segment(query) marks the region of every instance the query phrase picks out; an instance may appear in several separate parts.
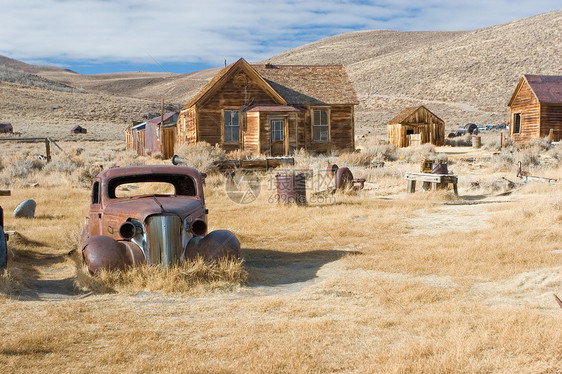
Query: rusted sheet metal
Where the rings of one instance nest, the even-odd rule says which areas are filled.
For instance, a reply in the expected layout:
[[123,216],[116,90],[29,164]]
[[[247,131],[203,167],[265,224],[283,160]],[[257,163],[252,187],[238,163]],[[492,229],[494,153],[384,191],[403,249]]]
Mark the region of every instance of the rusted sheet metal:
[[276,174],[276,180],[277,194],[279,203],[284,203],[289,204],[294,203],[298,205],[306,205],[306,176],[303,172],[298,174]]
[[204,236],[196,236],[191,239],[185,249],[182,255],[182,259],[187,260],[187,259],[192,260],[198,257],[202,257],[205,260],[211,260],[219,258],[238,258],[240,254],[240,243],[234,234],[227,230],[216,230],[203,237]]
[[141,248],[137,245],[129,241],[118,241],[106,236],[98,235],[88,238],[84,244],[82,251],[87,267],[91,273],[96,273],[103,269],[108,270],[122,270],[130,266],[134,266],[140,264],[145,263],[145,258]]
[[517,177],[521,178],[524,182],[531,181],[545,182],[551,184],[555,184],[559,181],[557,179],[551,178],[532,176],[526,171],[522,171],[522,163],[520,160],[518,170]]
[[[236,245],[229,245],[226,252],[222,249],[213,247],[219,238],[226,239],[226,234],[214,234],[208,239],[202,236],[207,233],[207,211],[204,204],[202,175],[196,170],[188,167],[165,165],[152,165],[110,169],[100,173],[93,180],[90,210],[85,231],[83,254],[90,272],[95,273],[102,269],[121,269],[143,263],[158,264],[168,267],[181,260],[190,243],[189,257],[200,248],[202,257],[209,258],[222,254],[237,255]],[[154,186],[165,187],[162,193],[153,193]],[[231,241],[238,241],[231,232]],[[194,238],[198,238],[199,245],[195,245]]]

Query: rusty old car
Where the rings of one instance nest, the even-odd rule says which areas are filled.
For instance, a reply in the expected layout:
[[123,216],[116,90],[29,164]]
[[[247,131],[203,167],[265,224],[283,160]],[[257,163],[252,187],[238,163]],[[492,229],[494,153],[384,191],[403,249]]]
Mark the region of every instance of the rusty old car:
[[163,165],[148,165],[112,168],[101,172],[92,181],[90,209],[83,234],[82,255],[90,273],[96,273],[103,269],[110,270],[121,269],[142,264],[159,264],[167,268],[177,262],[194,259],[199,256],[206,260],[211,260],[223,257],[234,258],[239,256],[240,243],[232,232],[225,230],[217,230],[207,234],[207,217],[208,211],[205,206],[202,175],[196,170],[185,166]]

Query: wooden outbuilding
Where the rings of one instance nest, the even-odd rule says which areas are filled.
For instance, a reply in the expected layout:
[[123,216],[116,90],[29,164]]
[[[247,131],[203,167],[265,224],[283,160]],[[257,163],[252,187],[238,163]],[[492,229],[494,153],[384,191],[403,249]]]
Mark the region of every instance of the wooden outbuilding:
[[0,123],[0,133],[12,133],[13,131],[13,127],[11,123]]
[[552,133],[553,141],[560,141],[562,134],[562,76],[540,75],[524,75],[520,80],[508,104],[510,108],[510,136],[517,143],[526,143],[533,139],[537,139],[548,136]]
[[170,158],[174,155],[176,140],[177,113],[171,112],[164,114],[162,122],[162,115],[141,123],[135,123],[126,129],[126,141],[128,150],[136,151],[138,155],[149,155],[161,153],[164,158]]
[[434,114],[424,106],[409,107],[403,110],[395,117],[387,123],[388,137],[388,143],[400,147],[416,146],[421,144],[430,143],[437,146],[443,145],[445,137],[445,122]]
[[87,133],[87,129],[82,127],[78,125],[75,125],[70,131],[71,134],[85,134]]
[[294,65],[250,64],[242,58],[233,64],[223,69],[194,97],[181,109],[177,125],[178,144],[204,141],[214,145],[218,144],[227,151],[242,149],[257,154],[276,156],[291,154],[295,150],[303,148],[313,153],[350,150],[354,150],[354,106],[359,103],[356,94],[343,65]]

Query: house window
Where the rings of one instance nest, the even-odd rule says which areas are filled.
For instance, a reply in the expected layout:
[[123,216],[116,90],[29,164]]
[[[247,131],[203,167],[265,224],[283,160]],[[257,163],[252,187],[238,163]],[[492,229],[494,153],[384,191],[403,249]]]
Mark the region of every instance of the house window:
[[329,115],[328,110],[314,110],[313,119],[313,140],[321,142],[329,140],[329,120],[328,122]]
[[284,138],[283,130],[284,126],[284,121],[282,120],[273,120],[272,122],[271,120],[272,130],[272,140],[275,141],[282,141]]
[[514,113],[513,122],[513,133],[520,133],[521,119],[521,114],[519,113],[515,114]]
[[239,111],[225,110],[224,113],[224,142],[239,142],[240,128],[240,116]]

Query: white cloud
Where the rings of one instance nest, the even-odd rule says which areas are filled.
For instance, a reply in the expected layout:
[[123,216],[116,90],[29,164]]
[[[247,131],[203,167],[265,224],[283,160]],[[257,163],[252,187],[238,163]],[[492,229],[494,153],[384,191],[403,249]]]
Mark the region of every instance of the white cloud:
[[362,1],[358,0],[249,0],[245,1],[225,0],[210,1],[152,0],[0,0],[2,15],[2,30],[0,34],[0,55],[25,60],[47,59],[52,61],[151,62],[151,56],[161,62],[201,62],[219,66],[225,57],[230,61],[242,56],[249,60],[259,60],[308,42],[346,31],[366,29],[422,30],[457,30],[476,29],[556,9],[559,4],[558,0],[512,1],[503,0],[497,1],[482,0],[462,1],[431,0],[427,1],[401,0]]

